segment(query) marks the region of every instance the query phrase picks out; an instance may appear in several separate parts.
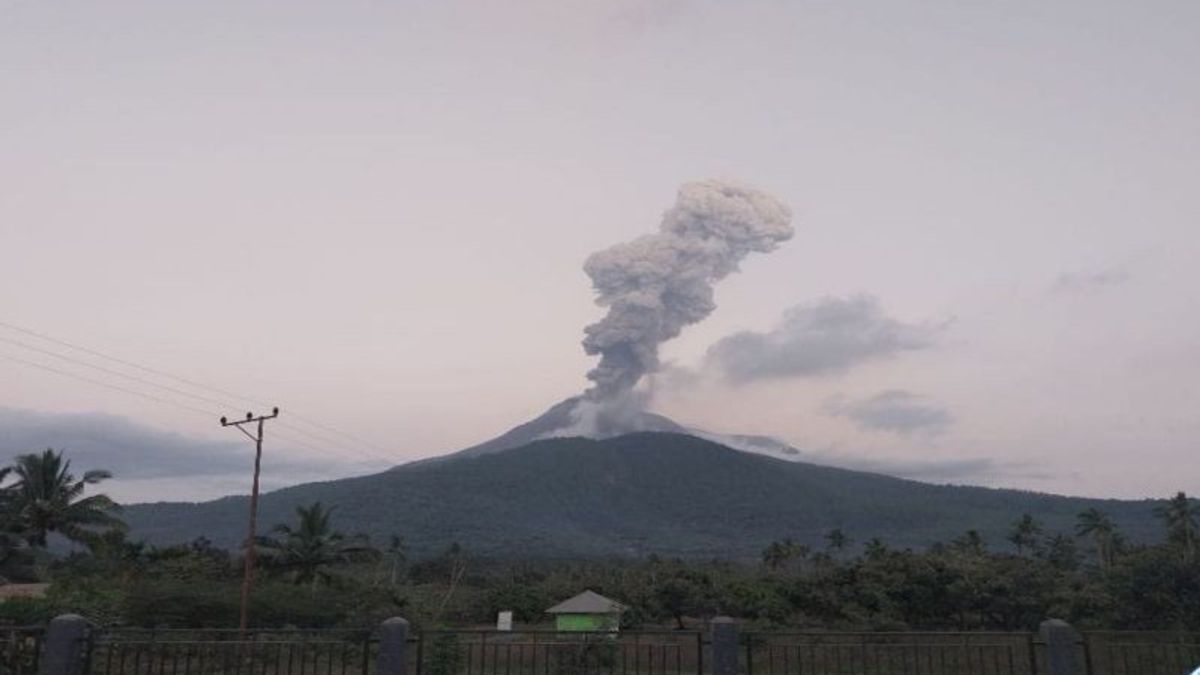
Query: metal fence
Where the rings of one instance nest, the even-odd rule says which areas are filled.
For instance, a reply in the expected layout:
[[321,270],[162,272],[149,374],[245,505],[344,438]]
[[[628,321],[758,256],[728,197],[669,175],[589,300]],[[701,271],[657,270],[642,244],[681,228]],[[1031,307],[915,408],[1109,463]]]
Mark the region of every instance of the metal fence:
[[743,671],[748,675],[1033,675],[1038,672],[1037,645],[1032,633],[842,633],[804,632],[800,633],[750,633],[743,635],[744,650]]
[[1093,675],[1188,675],[1200,667],[1200,633],[1138,632],[1088,632],[1083,635],[1083,644],[1089,673]]
[[[1188,675],[1200,665],[1200,633],[1094,632],[1049,638],[1050,633],[1005,633],[745,632],[726,634],[717,643],[704,631],[624,631],[616,634],[542,631],[429,631],[413,636],[405,632],[271,630],[243,633],[233,630],[123,630],[79,631],[82,618],[64,618],[77,632],[57,632],[38,628],[0,628],[0,675],[37,675],[40,657],[66,655],[80,665],[73,670],[41,670],[43,675],[396,675],[399,662],[409,675],[735,675],[771,675],[1052,675],[1063,671],[1076,675]],[[390,654],[389,667],[382,667],[384,654]]]
[[704,672],[705,639],[703,633],[691,631],[580,632],[529,631],[435,631],[423,633],[418,645],[417,668],[421,675],[680,675]]
[[0,627],[0,675],[33,675],[37,672],[38,658],[42,642],[43,630],[38,627]]
[[99,633],[93,636],[86,672],[93,675],[372,675],[378,643],[367,631],[260,631],[244,633],[225,630],[197,631],[186,630],[152,631],[123,630]]

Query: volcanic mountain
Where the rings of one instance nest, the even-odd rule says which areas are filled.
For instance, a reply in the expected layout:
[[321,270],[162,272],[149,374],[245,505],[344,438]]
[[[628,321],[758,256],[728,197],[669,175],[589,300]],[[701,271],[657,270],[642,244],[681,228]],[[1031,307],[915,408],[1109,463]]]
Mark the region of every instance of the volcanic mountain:
[[[570,398],[538,418],[489,441],[441,458],[410,463],[374,475],[298,485],[262,495],[259,520],[265,527],[294,519],[294,508],[317,501],[336,508],[334,519],[339,530],[364,532],[381,542],[394,533],[404,536],[414,556],[429,555],[456,541],[475,553],[496,557],[576,557],[651,554],[737,558],[754,558],[768,542],[786,537],[817,547],[827,531],[838,526],[859,543],[877,537],[891,545],[921,547],[977,529],[993,546],[1002,547],[1012,522],[1028,512],[1050,531],[1070,532],[1077,513],[1093,506],[1109,513],[1132,541],[1158,536],[1152,503],[1075,498],[1011,490],[931,484],[744,452],[699,436],[664,417],[647,413],[630,423],[650,430],[611,429],[611,435],[596,440],[558,435],[570,426],[575,401]],[[157,503],[128,506],[125,514],[133,535],[157,544],[180,543],[202,536],[235,549],[243,537],[248,498],[237,496],[201,503]],[[787,444],[759,437],[732,437],[730,442],[791,458]]]

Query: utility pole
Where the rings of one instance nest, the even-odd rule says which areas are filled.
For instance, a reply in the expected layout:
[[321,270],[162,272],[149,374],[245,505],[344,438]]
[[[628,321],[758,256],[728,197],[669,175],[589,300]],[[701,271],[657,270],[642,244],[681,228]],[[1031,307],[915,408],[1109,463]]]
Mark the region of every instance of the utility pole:
[[[247,412],[245,419],[231,422],[225,416],[220,419],[222,427],[235,427],[254,442],[256,447],[249,515],[249,522],[246,546],[244,574],[241,592],[240,619],[240,631],[244,638],[248,625],[248,606],[257,554],[256,547],[256,527],[259,492],[259,481],[265,421],[279,416],[279,408],[275,407],[270,415],[254,416],[252,412]],[[252,434],[244,429],[243,425],[255,424],[257,425],[256,434]]]

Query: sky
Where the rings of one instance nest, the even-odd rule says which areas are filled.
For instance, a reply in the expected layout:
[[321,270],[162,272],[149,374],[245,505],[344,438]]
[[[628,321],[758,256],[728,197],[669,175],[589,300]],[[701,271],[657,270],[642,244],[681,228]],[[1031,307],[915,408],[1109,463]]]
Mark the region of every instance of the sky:
[[267,424],[266,486],[356,474],[465,447],[496,435],[587,387],[582,328],[603,316],[581,265],[590,253],[653,231],[683,182],[708,179],[740,182],[768,192],[792,208],[795,236],[772,253],[752,256],[716,287],[717,311],[663,347],[664,370],[650,382],[654,410],[713,432],[775,435],[818,461],[937,481],[1133,499],[1195,490],[1200,482],[1200,265],[1200,86],[1200,5],[1193,2],[730,2],[670,0],[459,2],[0,2],[0,454],[62,447],[81,469],[107,467],[117,475],[104,489],[120,500],[199,499],[246,491],[252,446],[216,419],[281,406],[281,417]]

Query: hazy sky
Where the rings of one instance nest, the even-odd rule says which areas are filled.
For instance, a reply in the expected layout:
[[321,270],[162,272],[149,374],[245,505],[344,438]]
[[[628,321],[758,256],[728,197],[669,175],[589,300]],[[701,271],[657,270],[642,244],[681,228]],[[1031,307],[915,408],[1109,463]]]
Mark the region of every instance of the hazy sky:
[[[717,288],[718,311],[664,349],[673,370],[656,383],[656,410],[714,431],[773,434],[823,460],[940,480],[1134,498],[1200,488],[1200,231],[1200,4],[1193,2],[690,2],[679,0],[488,2],[240,2],[0,2],[0,320],[285,409],[268,442],[268,484],[350,473],[458,449],[497,434],[586,387],[582,327],[602,316],[580,265],[590,252],[653,230],[683,181],[708,178],[737,180],[767,190],[791,206],[797,235],[774,253],[754,256]],[[184,385],[0,326],[0,450],[9,455],[50,444],[119,473],[109,492],[123,499],[179,499],[246,490],[237,466],[250,458],[246,441],[214,420],[246,403],[208,390],[209,403],[46,354],[59,353],[183,390]],[[31,363],[183,403],[192,410],[93,385]]]

